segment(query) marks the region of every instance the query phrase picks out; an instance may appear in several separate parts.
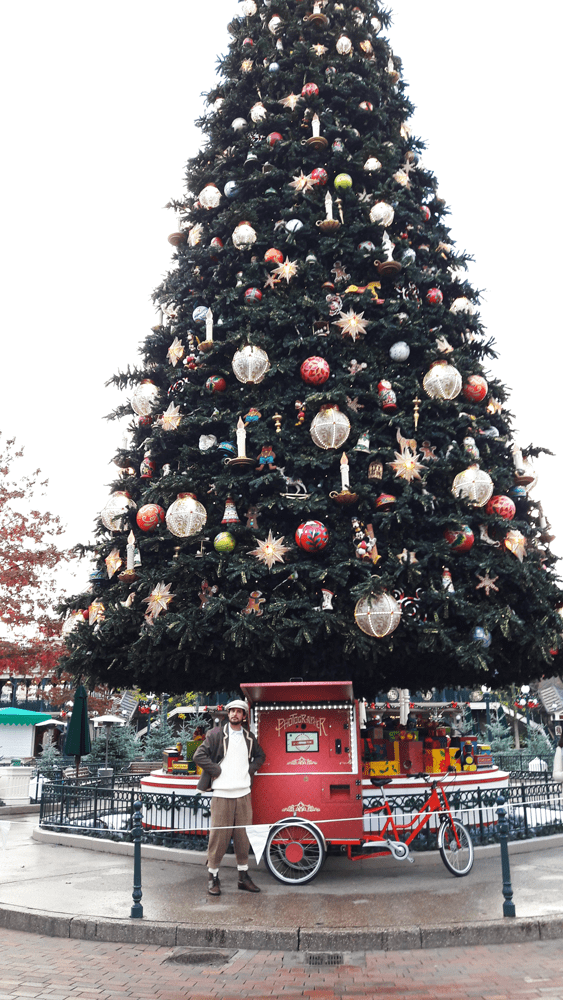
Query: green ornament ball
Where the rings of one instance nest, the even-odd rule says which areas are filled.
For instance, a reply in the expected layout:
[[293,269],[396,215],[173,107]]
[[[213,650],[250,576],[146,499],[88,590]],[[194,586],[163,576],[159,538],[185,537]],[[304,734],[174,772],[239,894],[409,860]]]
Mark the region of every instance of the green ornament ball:
[[352,179],[350,175],[346,173],[340,173],[335,177],[334,184],[335,189],[340,190],[344,190],[352,188]]
[[220,553],[230,553],[236,548],[236,540],[230,532],[224,531],[226,532],[220,532],[215,538],[213,543],[216,551]]

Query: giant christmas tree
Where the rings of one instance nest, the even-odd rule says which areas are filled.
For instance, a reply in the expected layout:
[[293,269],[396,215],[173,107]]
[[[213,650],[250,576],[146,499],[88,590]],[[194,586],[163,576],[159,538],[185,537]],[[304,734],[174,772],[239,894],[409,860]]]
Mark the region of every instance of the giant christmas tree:
[[384,34],[390,17],[376,0],[243,0],[230,27],[232,41],[200,126],[206,138],[201,151],[188,165],[186,196],[176,205],[175,264],[154,297],[162,315],[142,346],[143,366],[114,377],[129,399],[115,415],[131,417],[129,442],[115,457],[121,472],[99,524],[92,592],[75,598],[68,626],[69,666],[95,680],[169,691],[234,689],[240,680],[352,678],[358,694],[372,695],[394,684],[416,690],[445,685],[517,682],[548,670],[559,645],[560,600],[542,507],[528,495],[535,478],[529,462],[538,449],[517,449],[504,386],[487,376],[486,361],[496,355],[479,319],[478,295],[465,278],[466,258],[453,247],[435,177],[421,164],[422,143],[412,135],[400,64]]

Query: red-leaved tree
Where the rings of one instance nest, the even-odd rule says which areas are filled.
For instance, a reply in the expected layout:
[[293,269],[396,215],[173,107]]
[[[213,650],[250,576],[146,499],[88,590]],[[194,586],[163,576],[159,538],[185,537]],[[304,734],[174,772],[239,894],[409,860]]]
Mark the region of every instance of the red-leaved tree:
[[55,670],[65,647],[60,641],[61,622],[54,609],[61,595],[56,576],[56,567],[72,558],[72,552],[60,548],[57,541],[65,530],[58,517],[38,509],[47,483],[41,476],[40,470],[19,476],[15,467],[24,452],[13,439],[1,439],[0,435],[0,674],[12,676],[25,676],[39,680]]

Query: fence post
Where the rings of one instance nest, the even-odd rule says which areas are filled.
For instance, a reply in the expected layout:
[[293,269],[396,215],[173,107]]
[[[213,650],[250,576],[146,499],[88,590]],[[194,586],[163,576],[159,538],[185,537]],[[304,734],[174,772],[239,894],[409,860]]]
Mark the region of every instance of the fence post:
[[133,887],[132,897],[134,901],[131,911],[131,918],[143,918],[143,907],[140,902],[142,898],[141,869],[141,848],[142,826],[142,815],[141,811],[142,805],[142,801],[135,801],[134,806],[135,811],[133,815],[132,837],[134,841],[134,864]]
[[523,810],[524,826],[524,834],[525,838],[528,838],[528,822],[527,809],[526,788],[525,783],[521,781],[521,793]]
[[479,813],[479,821],[480,839],[480,843],[483,844],[484,842],[484,827],[483,810],[483,806],[482,793],[481,786],[477,786],[477,801]]
[[503,917],[516,917],[516,913],[515,906],[513,902],[513,891],[511,883],[508,847],[508,822],[506,816],[506,811],[504,808],[505,800],[503,796],[499,795],[497,799],[497,810],[499,822],[499,830],[502,870],[504,903],[503,901]]

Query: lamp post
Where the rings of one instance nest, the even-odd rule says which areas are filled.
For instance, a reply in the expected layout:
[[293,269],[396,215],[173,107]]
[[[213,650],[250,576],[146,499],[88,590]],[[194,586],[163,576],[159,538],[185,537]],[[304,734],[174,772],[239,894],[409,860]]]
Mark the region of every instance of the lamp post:
[[529,734],[530,711],[529,708],[529,700],[528,696],[530,691],[530,686],[526,684],[520,687],[521,696],[520,704],[525,708],[526,718],[526,729],[527,737]]

